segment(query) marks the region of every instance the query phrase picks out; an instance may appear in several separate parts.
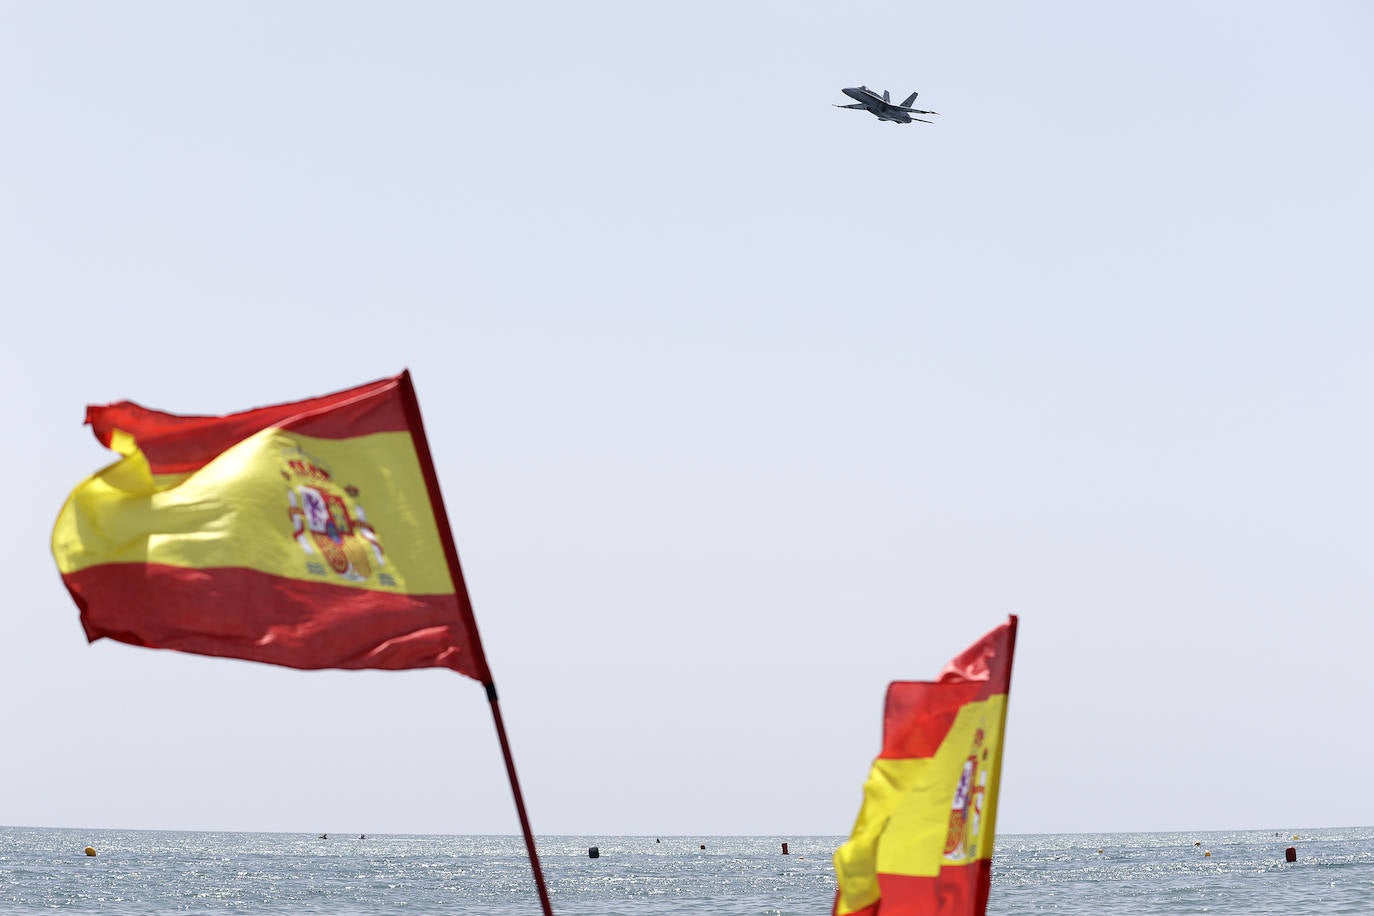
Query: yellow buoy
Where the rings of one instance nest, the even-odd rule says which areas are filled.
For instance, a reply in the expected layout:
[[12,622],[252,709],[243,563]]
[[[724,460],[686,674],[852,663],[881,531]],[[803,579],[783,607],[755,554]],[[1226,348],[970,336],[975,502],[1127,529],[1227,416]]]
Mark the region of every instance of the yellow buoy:
[[97,852],[94,847],[90,846],[86,846],[84,851],[86,856],[92,857],[96,856]]
[[1212,855],[1210,851],[1207,851],[1204,853],[1204,857],[1211,857],[1211,855]]
[[1295,834],[1292,838],[1294,841],[1299,840],[1299,836]]

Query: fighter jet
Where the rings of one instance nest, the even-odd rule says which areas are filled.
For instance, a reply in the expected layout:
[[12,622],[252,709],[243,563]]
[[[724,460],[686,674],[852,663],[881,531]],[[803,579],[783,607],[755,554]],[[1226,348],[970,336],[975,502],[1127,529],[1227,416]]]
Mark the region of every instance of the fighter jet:
[[914,120],[929,124],[934,122],[919,118],[913,118],[911,114],[938,114],[938,112],[921,110],[910,107],[919,94],[915,91],[899,105],[892,104],[888,90],[884,90],[881,96],[865,86],[854,88],[845,88],[841,91],[847,96],[855,100],[857,104],[835,105],[835,107],[868,111],[883,121],[905,124],[910,123]]

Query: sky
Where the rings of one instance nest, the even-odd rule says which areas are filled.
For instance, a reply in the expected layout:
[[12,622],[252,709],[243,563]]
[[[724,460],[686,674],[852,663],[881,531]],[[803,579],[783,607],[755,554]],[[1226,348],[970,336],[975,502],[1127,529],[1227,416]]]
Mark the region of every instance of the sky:
[[[519,830],[482,687],[452,672],[305,672],[101,642],[88,646],[49,552],[51,526],[69,490],[112,459],[83,426],[84,405],[128,399],[171,412],[218,414],[316,395],[411,369],[535,832],[545,834],[847,834],[857,814],[890,680],[933,678],[953,655],[1014,612],[1020,617],[998,826],[1004,834],[1372,825],[1374,799],[1355,779],[1374,747],[1366,721],[1374,585],[1369,398],[1374,379],[1374,108],[1373,12],[1366,3],[628,3],[4,3],[0,14],[0,370],[7,596],[0,661],[6,739],[0,759],[0,822],[6,825],[509,835]],[[935,124],[896,125],[832,107],[860,82],[940,112]]]

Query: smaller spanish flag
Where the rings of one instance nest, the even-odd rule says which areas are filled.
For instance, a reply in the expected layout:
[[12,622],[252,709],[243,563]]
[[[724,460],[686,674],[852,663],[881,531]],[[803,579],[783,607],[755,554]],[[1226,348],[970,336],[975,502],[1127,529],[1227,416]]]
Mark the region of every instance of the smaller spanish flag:
[[865,784],[864,800],[850,839],[836,851],[834,858],[838,887],[833,916],[983,916],[989,894],[1004,731],[1017,621],[1013,616],[951,661],[935,682],[892,682],[887,691],[882,749]]
[[52,537],[53,554],[90,641],[107,637],[130,644],[309,669],[401,669],[442,666],[485,682],[490,680],[408,372],[333,394],[222,416],[179,416],[124,402],[87,408],[86,420],[100,441],[123,457],[76,487],[59,514]]

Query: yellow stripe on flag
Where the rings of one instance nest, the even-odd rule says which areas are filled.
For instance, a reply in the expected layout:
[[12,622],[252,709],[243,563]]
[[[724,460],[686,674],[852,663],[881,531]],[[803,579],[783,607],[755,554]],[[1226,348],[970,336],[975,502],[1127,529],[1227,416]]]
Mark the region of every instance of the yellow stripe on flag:
[[384,432],[344,439],[318,439],[271,427],[238,442],[193,474],[151,475],[146,458],[126,436],[111,443],[126,457],[88,479],[71,494],[60,515],[53,536],[53,550],[62,574],[111,563],[151,563],[187,568],[241,567],[288,578],[410,594],[448,594],[454,591],[414,443],[407,432]]
[[[997,759],[1005,694],[963,706],[934,757],[921,759],[876,759],[869,784],[875,787],[875,807],[886,811],[888,829],[878,851],[877,869],[880,873],[935,877],[942,866],[960,864],[993,855],[993,835],[980,827],[995,820],[995,774],[988,762]],[[965,825],[963,841],[947,854],[955,796],[970,756],[977,757],[969,790],[976,797],[978,814]],[[974,737],[980,728],[984,732],[981,742]]]

